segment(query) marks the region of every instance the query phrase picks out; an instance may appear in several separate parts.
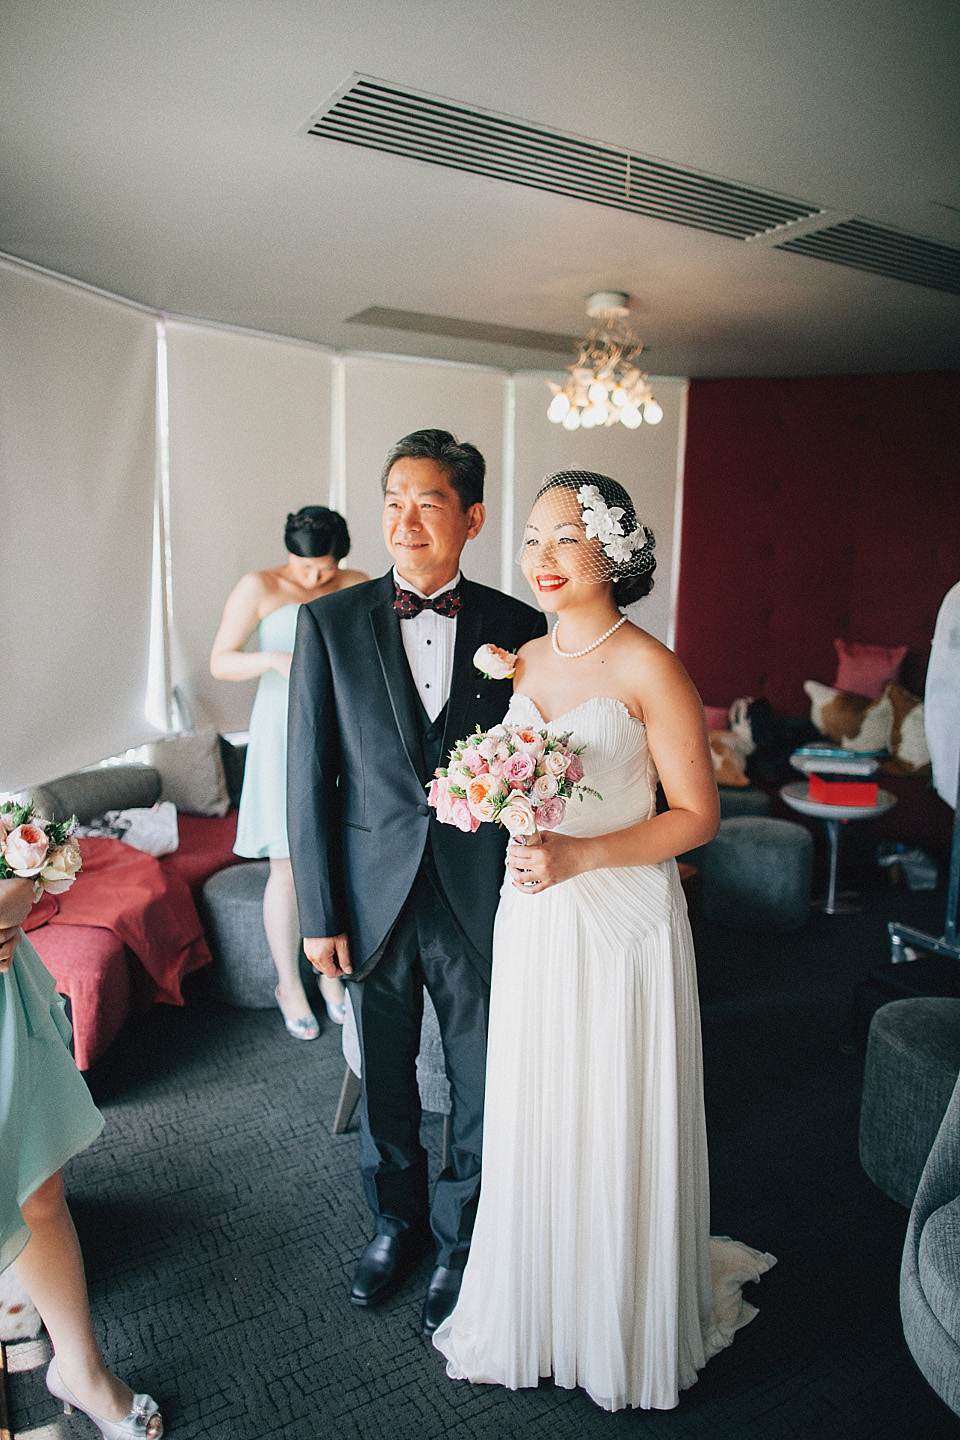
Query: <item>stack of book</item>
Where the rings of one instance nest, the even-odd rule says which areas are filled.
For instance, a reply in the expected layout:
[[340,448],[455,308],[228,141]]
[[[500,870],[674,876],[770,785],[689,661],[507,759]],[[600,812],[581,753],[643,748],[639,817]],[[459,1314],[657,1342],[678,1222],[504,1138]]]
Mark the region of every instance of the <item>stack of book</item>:
[[879,755],[855,752],[832,746],[809,745],[800,748],[791,755],[791,763],[795,769],[809,776],[808,791],[810,799],[825,804],[871,807],[877,805],[878,785],[874,777],[879,765]]

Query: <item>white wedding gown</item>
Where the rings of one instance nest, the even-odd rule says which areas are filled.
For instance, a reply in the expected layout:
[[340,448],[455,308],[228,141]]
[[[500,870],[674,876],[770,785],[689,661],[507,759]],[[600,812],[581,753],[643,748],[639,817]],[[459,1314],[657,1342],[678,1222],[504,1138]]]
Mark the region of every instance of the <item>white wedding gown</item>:
[[[692,940],[675,860],[652,865],[587,872],[538,894],[524,894],[505,881],[495,927],[484,1128],[483,1181],[474,1235],[458,1304],[433,1338],[452,1378],[530,1388],[550,1374],[562,1388],[582,1387],[603,1408],[672,1408],[704,1364],[757,1312],[741,1298],[740,1287],[775,1264],[774,1258],[729,1240],[711,1240],[699,1014]],[[585,781],[604,797],[569,802],[562,832],[584,836],[622,829],[655,814],[656,775],[643,726],[618,700],[595,697],[548,724],[553,734],[570,730],[584,749]],[[544,729],[545,723],[530,698],[516,693],[507,720]]]

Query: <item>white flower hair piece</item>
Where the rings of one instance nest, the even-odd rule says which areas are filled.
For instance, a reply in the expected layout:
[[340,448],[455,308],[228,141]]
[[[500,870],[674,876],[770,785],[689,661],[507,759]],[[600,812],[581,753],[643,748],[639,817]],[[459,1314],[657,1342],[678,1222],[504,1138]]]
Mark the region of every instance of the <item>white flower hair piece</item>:
[[633,532],[625,534],[621,525],[625,512],[621,507],[607,505],[597,486],[589,484],[580,487],[577,493],[587,538],[599,538],[604,553],[616,564],[624,564],[630,561],[633,555],[644,548],[648,540],[646,528],[640,523]]

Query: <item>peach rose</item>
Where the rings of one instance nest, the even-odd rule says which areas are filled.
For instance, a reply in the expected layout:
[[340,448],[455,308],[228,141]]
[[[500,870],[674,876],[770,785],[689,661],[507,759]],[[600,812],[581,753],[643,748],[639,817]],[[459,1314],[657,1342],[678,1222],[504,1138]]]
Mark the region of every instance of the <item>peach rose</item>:
[[527,797],[515,792],[501,809],[499,818],[511,836],[531,836],[536,833],[536,826],[533,807]]
[[565,774],[569,766],[571,757],[564,750],[556,749],[544,754],[542,761],[544,772],[548,775],[560,778]]
[[517,729],[512,736],[512,742],[515,750],[532,756],[536,762],[543,756],[545,747],[544,737],[531,729]]
[[46,833],[41,826],[29,822],[19,826],[8,834],[3,846],[3,852],[9,866],[19,877],[26,878],[36,875],[43,867],[46,860],[49,843]]
[[496,803],[505,793],[505,788],[501,780],[488,772],[477,776],[469,782],[466,788],[467,802],[471,814],[481,821],[492,821],[495,817]]
[[517,656],[491,643],[480,646],[473,658],[473,665],[491,680],[504,680],[514,677]]
[[82,859],[79,848],[75,841],[68,839],[51,854],[37,878],[43,888],[53,894],[60,894],[70,888],[82,866]]

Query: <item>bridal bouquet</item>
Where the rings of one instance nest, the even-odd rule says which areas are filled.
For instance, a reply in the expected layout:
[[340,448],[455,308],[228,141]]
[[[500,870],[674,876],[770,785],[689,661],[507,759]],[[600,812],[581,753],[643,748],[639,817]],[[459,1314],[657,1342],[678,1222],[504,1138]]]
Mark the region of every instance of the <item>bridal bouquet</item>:
[[79,847],[71,837],[76,820],[41,822],[35,818],[33,801],[26,804],[6,803],[0,806],[0,879],[29,878],[34,879],[34,901],[38,900],[45,890],[53,894],[63,893],[72,885],[82,865]]
[[568,799],[598,793],[583,785],[584,769],[579,755],[584,747],[571,745],[572,731],[558,735],[519,726],[499,725],[485,732],[478,730],[452,747],[448,768],[438,770],[429,788],[428,803],[436,810],[438,820],[472,833],[483,821],[503,824],[512,837],[535,835],[538,829],[553,829],[562,823]]

